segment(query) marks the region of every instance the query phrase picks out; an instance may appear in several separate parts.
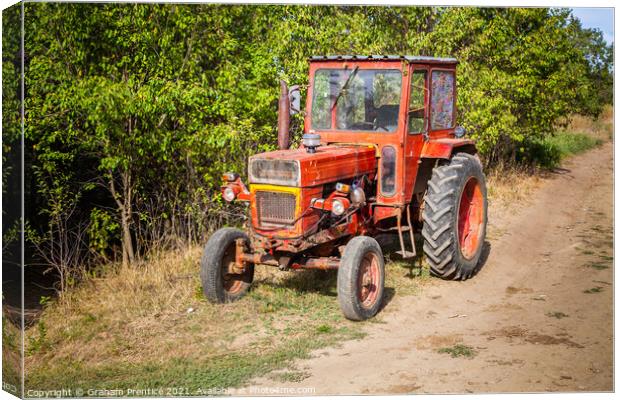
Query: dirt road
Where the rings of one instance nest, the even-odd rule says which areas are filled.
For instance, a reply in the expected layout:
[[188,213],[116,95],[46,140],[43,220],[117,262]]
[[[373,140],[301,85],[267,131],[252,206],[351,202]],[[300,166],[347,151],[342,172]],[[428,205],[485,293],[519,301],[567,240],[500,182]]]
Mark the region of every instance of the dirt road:
[[[317,394],[479,393],[494,392],[613,391],[613,159],[611,142],[571,159],[524,204],[502,209],[489,205],[489,255],[482,269],[473,279],[463,282],[434,281],[419,296],[395,297],[381,313],[382,323],[368,324],[366,338],[316,352],[313,358],[297,362],[293,369],[305,372],[306,379],[283,386],[314,387]],[[284,385],[265,376],[252,382],[257,387]],[[465,353],[453,358],[448,351]]]

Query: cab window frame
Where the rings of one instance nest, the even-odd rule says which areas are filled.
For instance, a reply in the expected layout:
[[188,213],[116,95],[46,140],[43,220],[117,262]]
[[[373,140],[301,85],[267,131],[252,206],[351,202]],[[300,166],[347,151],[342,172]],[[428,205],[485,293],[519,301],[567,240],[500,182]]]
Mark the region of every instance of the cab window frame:
[[[310,107],[310,123],[311,129],[320,132],[328,132],[341,133],[346,132],[370,134],[391,135],[397,134],[401,130],[400,111],[405,98],[406,92],[404,91],[406,82],[403,76],[403,70],[397,67],[391,68],[377,68],[371,66],[367,67],[359,67],[358,71],[363,72],[375,72],[373,73],[387,72],[391,74],[400,73],[400,78],[398,94],[398,102],[397,106],[398,112],[396,119],[396,126],[391,130],[356,129],[344,128],[339,128],[330,115],[329,126],[327,127],[319,126],[315,125],[316,119],[314,115],[314,110],[317,93],[316,88],[316,78],[319,73],[333,70],[342,71],[346,71],[346,69],[335,67],[320,67],[315,70],[312,79],[312,93]],[[338,117],[338,106],[336,106],[336,120]]]
[[[457,111],[456,106],[457,88],[456,77],[456,73],[455,69],[447,68],[431,68],[429,76],[427,77],[429,88],[428,115],[428,131],[431,132],[443,131],[447,130],[454,129],[456,124],[456,117]],[[433,119],[433,99],[435,94],[433,88],[433,74],[436,72],[443,72],[451,74],[453,78],[452,87],[452,112],[451,125],[447,127],[434,128],[432,123]]]
[[396,183],[397,171],[396,158],[398,157],[398,153],[396,149],[391,143],[381,148],[380,171],[380,192],[383,197],[390,198],[396,195],[397,181]]
[[[409,81],[409,90],[407,102],[407,122],[406,127],[408,135],[418,135],[427,133],[430,128],[430,82],[429,80],[431,69],[425,66],[418,67],[414,66],[411,72],[411,77]],[[424,90],[423,109],[422,107],[423,115],[423,123],[424,125],[422,129],[418,131],[412,131],[410,128],[411,110],[410,110],[413,85],[413,77],[420,72],[424,73],[424,85],[423,92]]]

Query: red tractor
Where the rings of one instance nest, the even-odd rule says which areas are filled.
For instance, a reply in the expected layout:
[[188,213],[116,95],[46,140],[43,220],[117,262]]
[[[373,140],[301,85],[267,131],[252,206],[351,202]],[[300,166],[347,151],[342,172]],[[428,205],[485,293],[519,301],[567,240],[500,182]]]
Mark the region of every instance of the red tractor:
[[351,320],[363,320],[374,316],[381,306],[384,290],[384,255],[375,237],[391,232],[399,236],[400,256],[406,259],[415,257],[414,229],[420,229],[424,240],[423,249],[433,274],[445,279],[464,280],[476,271],[485,239],[487,210],[485,178],[474,141],[464,138],[465,129],[456,126],[456,59],[412,56],[320,56],[311,58],[302,147],[289,150],[289,119],[292,94],[283,82],[280,100],[278,135],[280,150],[255,155],[250,158],[248,171],[249,189],[234,172],[223,174],[222,196],[227,201],[249,202],[249,219],[245,231],[231,228],[219,229],[207,242],[201,262],[201,278],[205,296],[214,303],[232,302],[246,294],[253,280],[254,266],[258,264],[275,266],[281,269],[337,269],[338,302],[344,315]]

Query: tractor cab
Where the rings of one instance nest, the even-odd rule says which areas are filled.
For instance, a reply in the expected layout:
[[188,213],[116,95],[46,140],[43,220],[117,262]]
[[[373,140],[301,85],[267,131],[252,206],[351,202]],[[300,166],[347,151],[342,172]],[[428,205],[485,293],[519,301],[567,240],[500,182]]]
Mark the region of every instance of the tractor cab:
[[409,204],[416,193],[420,195],[425,189],[425,179],[416,183],[416,178],[424,167],[425,160],[450,157],[455,147],[460,147],[471,153],[475,152],[474,142],[463,138],[464,131],[456,126],[456,59],[413,56],[315,56],[310,59],[310,75],[306,106],[305,127],[304,132],[314,138],[318,135],[321,145],[370,145],[374,147],[379,161],[376,197],[377,204],[391,206],[386,208],[379,208],[378,217],[396,214],[392,206]]

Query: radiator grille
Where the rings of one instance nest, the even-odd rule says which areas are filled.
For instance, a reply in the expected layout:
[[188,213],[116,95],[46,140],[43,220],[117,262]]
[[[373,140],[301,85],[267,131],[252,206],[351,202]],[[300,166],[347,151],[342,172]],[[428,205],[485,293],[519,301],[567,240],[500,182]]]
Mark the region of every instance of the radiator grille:
[[263,226],[268,225],[292,225],[295,219],[296,198],[294,194],[286,193],[262,191],[257,191],[256,196],[259,225]]

